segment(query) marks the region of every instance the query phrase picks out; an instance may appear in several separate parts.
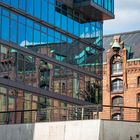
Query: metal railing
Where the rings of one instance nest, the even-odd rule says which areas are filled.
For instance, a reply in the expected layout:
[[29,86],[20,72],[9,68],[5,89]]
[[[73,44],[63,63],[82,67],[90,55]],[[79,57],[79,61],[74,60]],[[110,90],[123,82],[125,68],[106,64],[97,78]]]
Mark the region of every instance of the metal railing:
[[50,107],[42,109],[36,110],[27,110],[7,111],[1,111],[0,114],[0,124],[9,124],[28,123],[43,122],[62,121],[81,120],[100,119],[106,120],[123,121],[134,121],[139,122],[140,120],[140,108],[136,107],[115,106],[111,106],[105,105],[101,106],[95,105],[90,105],[88,106],[83,106],[63,107]]

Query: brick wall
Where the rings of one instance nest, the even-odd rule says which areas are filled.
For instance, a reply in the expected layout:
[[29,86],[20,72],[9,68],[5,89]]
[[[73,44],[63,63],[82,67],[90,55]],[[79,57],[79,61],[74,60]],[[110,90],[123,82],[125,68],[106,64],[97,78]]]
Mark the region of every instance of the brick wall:
[[[112,105],[112,101],[114,97],[119,97],[117,96],[123,97],[123,106],[132,107],[140,107],[140,103],[138,101],[137,96],[139,92],[140,94],[140,87],[138,84],[138,78],[140,75],[140,60],[127,60],[127,55],[126,50],[124,46],[124,43],[119,38],[118,42],[120,46],[119,52],[114,52],[112,46],[110,46],[110,48],[106,53],[106,63],[104,63],[103,68],[103,105]],[[123,69],[122,74],[114,75],[111,74],[111,64],[112,58],[115,54],[116,55],[120,56],[122,63]],[[138,111],[135,109],[124,109],[123,116],[124,119],[129,120],[136,120],[138,115]],[[121,92],[112,92],[111,89],[111,81],[117,79],[122,79],[123,81],[123,91]],[[110,116],[110,111],[105,108],[103,108],[103,112],[101,114],[102,118],[107,118],[105,117]],[[112,112],[111,115],[113,115]],[[114,40],[115,42],[115,37]]]

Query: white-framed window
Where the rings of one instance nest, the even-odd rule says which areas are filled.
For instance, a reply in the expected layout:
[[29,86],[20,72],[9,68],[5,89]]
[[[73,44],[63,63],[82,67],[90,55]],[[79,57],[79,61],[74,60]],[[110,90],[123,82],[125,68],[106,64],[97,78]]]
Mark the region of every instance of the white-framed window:
[[111,88],[113,92],[123,91],[123,81],[120,79],[115,79],[117,80],[113,80],[112,83],[112,87]]
[[117,62],[113,64],[112,65],[112,74],[118,74],[122,73],[122,63],[118,62]]

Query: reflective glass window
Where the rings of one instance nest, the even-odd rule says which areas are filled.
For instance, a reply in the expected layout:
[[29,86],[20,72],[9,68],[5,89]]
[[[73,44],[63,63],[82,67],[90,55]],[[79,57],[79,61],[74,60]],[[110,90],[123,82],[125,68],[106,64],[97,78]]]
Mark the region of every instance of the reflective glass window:
[[11,0],[11,5],[15,7],[16,8],[18,8],[18,4],[19,0]]
[[40,18],[41,14],[41,1],[39,0],[35,0],[33,1],[34,3],[34,16],[38,18]]
[[26,0],[19,0],[19,9],[24,10],[25,12],[26,6]]
[[2,16],[2,24],[1,29],[2,35],[2,39],[9,41],[9,33],[10,26],[9,22],[10,24],[9,18],[8,18],[4,16]]
[[11,24],[10,37],[10,41],[15,42],[16,44],[17,40],[17,22],[15,20],[11,20],[10,26]]
[[34,7],[34,0],[27,0],[27,8],[26,6],[27,10],[26,9],[27,12],[28,13],[32,15],[33,15]]

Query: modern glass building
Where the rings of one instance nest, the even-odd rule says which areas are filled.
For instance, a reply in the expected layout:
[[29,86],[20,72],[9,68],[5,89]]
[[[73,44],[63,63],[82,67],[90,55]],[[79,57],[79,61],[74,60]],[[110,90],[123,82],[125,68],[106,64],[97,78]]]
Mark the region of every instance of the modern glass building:
[[[102,104],[102,53],[103,49],[102,45],[103,25],[103,20],[111,19],[114,18],[114,0],[0,0],[0,111],[15,111],[24,110],[24,112],[15,112],[9,114],[11,122],[33,122],[35,121],[33,117],[37,110],[49,107],[64,107],[76,105]],[[66,116],[64,112],[57,112],[53,111],[51,115],[62,117]],[[1,122],[5,122],[7,117],[5,112],[0,117]],[[32,110],[27,112],[26,110]]]

